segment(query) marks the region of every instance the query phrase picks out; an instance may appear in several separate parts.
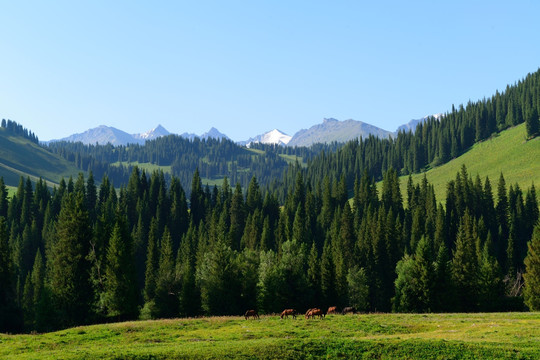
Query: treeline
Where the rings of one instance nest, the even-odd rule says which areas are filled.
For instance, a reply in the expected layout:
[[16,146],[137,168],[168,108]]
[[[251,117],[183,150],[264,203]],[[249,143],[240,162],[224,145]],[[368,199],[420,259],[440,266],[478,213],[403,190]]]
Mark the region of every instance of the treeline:
[[239,183],[232,188],[226,178],[222,187],[203,187],[198,170],[193,176],[189,200],[178,179],[173,177],[168,186],[162,172],[146,173],[134,168],[127,185],[116,191],[106,176],[96,188],[93,176],[63,181],[51,191],[42,180],[33,187],[29,179],[21,182],[15,195],[8,201],[5,186],[0,182],[0,331],[46,331],[80,324],[126,319],[205,315],[242,314],[247,308],[270,314],[292,307],[301,311],[314,306],[354,306],[361,311],[486,311],[523,309],[521,290],[527,246],[539,212],[534,185],[526,193],[515,184],[507,188],[502,173],[498,183],[496,201],[489,179],[471,178],[464,167],[448,185],[445,206],[437,203],[432,186],[425,178],[420,184],[408,183],[405,208],[396,171],[391,169],[385,173],[380,195],[373,178],[366,173],[355,182],[352,204],[348,199],[346,180],[332,181],[326,176],[315,189],[305,182],[299,171],[282,209],[275,194],[268,192],[263,196],[256,178],[252,178],[244,194]]
[[[540,133],[540,71],[528,75],[522,80],[489,98],[455,107],[438,119],[432,117],[418,126],[414,132],[399,132],[396,137],[383,139],[372,136],[342,144],[317,144],[309,148],[300,148],[255,144],[251,145],[253,152],[226,139],[198,139],[190,140],[174,135],[148,141],[145,145],[132,144],[128,146],[96,145],[84,145],[80,143],[57,142],[47,145],[51,151],[73,162],[82,170],[91,171],[99,178],[106,174],[115,184],[126,184],[133,168],[129,163],[150,163],[163,166],[171,166],[171,174],[179,178],[181,184],[189,194],[190,182],[197,167],[203,179],[220,180],[226,175],[232,184],[239,182],[243,188],[247,187],[251,178],[255,176],[263,188],[275,193],[281,203],[292,188],[298,171],[302,171],[305,179],[313,186],[328,174],[331,181],[338,180],[344,175],[350,193],[357,176],[365,170],[378,182],[389,168],[396,169],[400,175],[416,173],[445,163],[461,155],[477,142],[482,141],[507,128],[526,122],[528,137],[534,137]],[[284,160],[283,155],[294,156],[299,160],[301,167]]]
[[33,142],[34,143],[39,144],[39,139],[35,134],[16,122],[11,120],[2,119],[1,126],[7,132],[10,134],[23,137]]
[[474,143],[487,139],[493,134],[512,126],[526,122],[528,138],[539,134],[540,90],[540,70],[511,86],[507,86],[503,93],[498,92],[490,98],[454,107],[439,119],[432,117],[422,124],[418,125],[415,132],[399,132],[395,138],[382,139],[372,136],[368,138],[349,142],[335,152],[322,152],[309,162],[303,176],[314,186],[318,180],[327,175],[333,180],[338,179],[344,174],[351,190],[356,176],[366,169],[371,176],[378,180],[382,179],[384,173],[391,168],[396,169],[400,175],[412,174],[443,164],[467,151]]
[[[80,169],[86,171],[92,171],[98,179],[106,175],[110,181],[118,185],[127,183],[134,167],[133,163],[148,163],[164,166],[170,166],[172,175],[178,178],[181,184],[189,194],[191,181],[197,168],[201,177],[209,180],[220,180],[226,177],[233,183],[240,183],[243,188],[247,187],[251,178],[255,176],[263,186],[268,186],[273,183],[272,188],[279,188],[281,179],[289,164],[281,155],[293,156],[300,162],[305,162],[310,159],[323,149],[330,151],[340,146],[336,143],[327,145],[320,144],[311,148],[291,148],[280,146],[257,144],[252,144],[251,148],[257,151],[251,151],[226,139],[201,139],[197,138],[190,140],[175,135],[171,135],[145,142],[145,145],[131,144],[127,146],[99,145],[85,145],[81,143],[63,142],[48,143],[48,150],[72,162]],[[171,177],[166,174],[168,183]]]

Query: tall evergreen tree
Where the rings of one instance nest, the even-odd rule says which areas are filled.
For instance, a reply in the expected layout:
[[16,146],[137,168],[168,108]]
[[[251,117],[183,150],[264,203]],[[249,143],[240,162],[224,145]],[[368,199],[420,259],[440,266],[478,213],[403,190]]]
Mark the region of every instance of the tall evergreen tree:
[[540,130],[540,120],[538,111],[536,107],[532,107],[528,112],[526,116],[526,125],[527,137],[530,138],[537,136]]
[[528,253],[525,259],[525,264],[526,270],[524,276],[525,286],[523,291],[525,303],[531,311],[536,311],[540,310],[540,224],[537,224],[533,232],[532,238],[528,244]]
[[107,315],[119,319],[126,319],[133,318],[137,313],[137,302],[138,298],[137,293],[135,269],[134,265],[133,242],[131,237],[127,229],[126,219],[122,219],[122,215],[118,214],[117,220],[112,233],[107,250],[106,259],[105,278],[103,298],[103,304]]
[[89,263],[86,259],[90,249],[91,231],[88,215],[84,205],[84,196],[80,193],[67,193],[62,203],[62,207],[58,219],[57,228],[57,239],[49,255],[48,284],[52,294],[55,306],[58,312],[58,325],[63,327],[86,323],[89,319],[92,294],[89,279]]
[[175,270],[175,261],[173,249],[172,239],[168,228],[165,228],[160,244],[160,253],[156,279],[155,300],[155,305],[156,317],[173,317],[178,315],[179,306],[178,297],[178,283]]
[[453,286],[455,287],[457,295],[457,306],[460,311],[471,311],[476,310],[477,300],[477,285],[478,263],[475,244],[476,242],[473,233],[473,220],[467,211],[461,221],[458,232],[452,264],[452,272]]

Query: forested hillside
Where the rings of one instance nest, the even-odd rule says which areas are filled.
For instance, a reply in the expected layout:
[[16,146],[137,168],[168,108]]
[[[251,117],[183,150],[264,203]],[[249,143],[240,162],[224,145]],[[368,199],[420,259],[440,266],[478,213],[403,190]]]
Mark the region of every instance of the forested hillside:
[[239,185],[232,188],[225,179],[223,187],[205,191],[197,171],[192,180],[189,212],[187,199],[178,179],[173,177],[169,187],[160,171],[148,176],[135,168],[127,185],[118,194],[106,177],[97,189],[93,178],[63,182],[51,192],[43,181],[34,188],[29,180],[21,182],[17,194],[8,202],[4,188],[0,185],[0,285],[2,292],[0,315],[2,331],[36,330],[41,331],[87,323],[124,319],[206,315],[240,314],[250,307],[269,314],[289,307],[301,310],[315,306],[353,306],[362,311],[450,311],[515,310],[524,308],[520,295],[526,246],[539,215],[534,186],[525,191],[499,178],[494,192],[490,180],[471,179],[464,167],[448,185],[445,207],[438,205],[431,185],[425,180],[421,185],[409,186],[406,195],[400,193],[397,171],[385,172],[383,189],[379,195],[370,176],[363,176],[356,184],[352,208],[342,181],[333,192],[328,178],[315,190],[305,183],[300,173],[281,210],[275,195],[268,193],[263,197],[256,179],[252,179],[245,195]]
[[34,184],[41,177],[48,180],[51,184],[57,184],[62,177],[76,176],[80,171],[70,162],[54,154],[39,146],[37,137],[30,131],[14,121],[8,120],[2,120],[2,124],[0,128],[0,176],[4,178],[5,184],[14,187],[18,185],[21,176],[25,177],[30,177]]
[[189,194],[192,177],[197,168],[205,183],[221,183],[226,176],[232,184],[240,183],[243,188],[247,187],[251,178],[255,175],[263,186],[281,187],[282,178],[290,163],[294,164],[298,161],[301,165],[323,150],[332,152],[340,145],[336,143],[325,145],[320,144],[309,148],[292,148],[274,145],[252,144],[250,148],[240,146],[227,139],[187,139],[180,136],[172,135],[145,142],[145,145],[133,144],[126,146],[98,145],[85,145],[81,143],[55,142],[48,145],[50,151],[74,163],[79,169],[93,172],[98,179],[106,174],[116,187],[127,184],[129,178],[135,164],[151,164],[171,169],[164,175],[169,182],[171,174],[176,176]]
[[511,86],[507,86],[503,93],[497,92],[490,98],[454,107],[448,112],[437,119],[432,117],[422,124],[418,125],[415,132],[399,132],[396,138],[384,139],[373,137],[349,142],[334,152],[323,152],[308,163],[303,175],[313,187],[325,175],[329,176],[331,181],[338,181],[344,175],[348,188],[352,189],[355,179],[366,170],[376,180],[381,180],[385,172],[391,168],[397,170],[400,175],[416,173],[438,166],[458,157],[470,149],[475,143],[480,142],[505,129],[526,122],[527,137],[532,137],[538,134],[540,105],[540,71],[537,71]]

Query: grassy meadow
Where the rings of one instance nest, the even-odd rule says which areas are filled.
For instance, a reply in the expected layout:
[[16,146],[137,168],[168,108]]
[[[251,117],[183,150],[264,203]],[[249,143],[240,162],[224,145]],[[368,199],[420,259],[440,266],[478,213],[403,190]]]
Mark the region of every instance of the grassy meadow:
[[540,313],[485,313],[480,314],[405,314],[331,315],[323,319],[305,320],[302,315],[296,319],[280,320],[279,316],[263,316],[258,320],[246,320],[242,317],[217,317],[128,322],[80,327],[45,334],[23,335],[0,335],[0,359],[154,359],[199,358],[220,359],[229,358],[294,359],[341,358],[386,359],[390,358],[415,359],[540,359]]
[[[455,179],[456,175],[461,169],[462,165],[466,166],[469,174],[474,179],[478,174],[484,184],[487,175],[490,180],[495,198],[497,194],[497,185],[502,171],[508,189],[509,185],[519,184],[522,190],[528,189],[534,181],[536,189],[540,186],[540,137],[526,141],[526,130],[525,123],[504,131],[491,138],[476,144],[468,151],[459,157],[441,166],[429,170],[425,174],[429,182],[434,185],[437,201],[444,203],[446,198],[446,186],[449,181]],[[408,176],[400,177],[402,195],[406,198],[406,188]],[[412,175],[413,183],[418,183],[423,179],[424,173]],[[537,189],[537,194],[540,201],[540,193]]]

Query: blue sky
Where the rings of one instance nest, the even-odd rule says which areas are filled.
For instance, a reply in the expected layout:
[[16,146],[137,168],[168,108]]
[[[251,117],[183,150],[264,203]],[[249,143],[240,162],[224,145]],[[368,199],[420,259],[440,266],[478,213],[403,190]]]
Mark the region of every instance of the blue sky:
[[132,133],[142,132],[161,124],[171,132],[200,134],[214,126],[234,140],[243,140],[275,128],[290,134],[321,122],[324,117],[361,120],[391,131],[409,120],[449,110],[452,106],[489,96],[540,68],[540,1],[522,1],[206,1],[0,1],[0,117],[15,120],[36,133],[41,140],[65,137],[104,124]]

